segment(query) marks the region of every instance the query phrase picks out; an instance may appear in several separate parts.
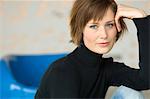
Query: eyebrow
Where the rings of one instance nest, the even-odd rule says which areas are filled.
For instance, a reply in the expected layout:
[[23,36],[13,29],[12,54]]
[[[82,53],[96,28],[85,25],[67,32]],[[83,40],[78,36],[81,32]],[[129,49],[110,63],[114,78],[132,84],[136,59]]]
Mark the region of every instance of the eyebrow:
[[114,21],[116,20],[111,20],[113,21],[107,21],[106,23],[116,22]]
[[[107,24],[113,22],[115,22],[115,20],[110,20],[112,21],[106,21],[105,23]],[[89,22],[91,23],[87,23],[90,24],[100,24],[97,22]]]

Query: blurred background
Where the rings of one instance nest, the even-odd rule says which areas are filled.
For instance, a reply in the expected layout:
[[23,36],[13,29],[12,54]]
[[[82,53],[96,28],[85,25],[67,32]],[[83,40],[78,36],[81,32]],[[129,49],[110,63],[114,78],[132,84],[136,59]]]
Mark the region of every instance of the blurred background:
[[[74,0],[0,0],[0,61],[0,99],[6,98],[30,98],[32,99],[35,93],[41,78],[44,72],[47,68],[50,63],[58,58],[63,57],[77,47],[68,41],[72,40],[70,39],[69,23],[69,14]],[[107,57],[113,57],[116,61],[123,62],[127,65],[131,66],[138,69],[138,45],[136,33],[136,29],[132,21],[126,19],[125,21],[128,25],[128,30],[123,36],[116,44],[111,52],[104,56]],[[150,14],[150,0],[117,0],[117,4],[124,4],[143,9],[146,13]],[[111,96],[112,92],[115,88],[111,87],[108,92],[106,98],[107,99]],[[145,97],[150,97],[150,91],[144,91]]]

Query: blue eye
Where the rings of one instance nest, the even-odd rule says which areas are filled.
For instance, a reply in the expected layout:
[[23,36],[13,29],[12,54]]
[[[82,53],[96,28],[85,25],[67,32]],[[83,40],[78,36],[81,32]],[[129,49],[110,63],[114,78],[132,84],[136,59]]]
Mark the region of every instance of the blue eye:
[[110,23],[105,25],[107,26],[105,27],[112,28],[114,25],[114,23]]
[[88,26],[93,29],[97,29],[99,27],[96,25],[90,25],[92,26]]

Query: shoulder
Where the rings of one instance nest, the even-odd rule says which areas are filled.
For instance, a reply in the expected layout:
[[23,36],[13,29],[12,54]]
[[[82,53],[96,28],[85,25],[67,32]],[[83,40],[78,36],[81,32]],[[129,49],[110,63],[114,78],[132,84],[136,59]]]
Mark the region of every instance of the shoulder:
[[70,59],[69,61],[68,56],[66,56],[64,57],[59,59],[55,61],[51,64],[50,65],[48,69],[45,74],[45,78],[47,79],[48,77],[48,79],[63,78],[65,77],[66,79],[68,76],[69,79],[73,77],[76,78],[74,77],[78,76],[78,72],[76,67],[72,64],[70,64]]
[[[78,90],[79,87],[78,87],[80,83],[80,79],[78,78],[80,78],[77,72],[74,67],[70,64],[68,64],[68,61],[67,56],[62,58],[61,58],[55,61],[51,64],[46,72],[43,77],[41,83],[39,90],[44,94],[45,94],[51,97],[66,97],[71,91],[72,90]],[[71,94],[75,94],[77,93],[73,93]]]
[[112,69],[115,68],[113,69],[120,68],[126,66],[123,62],[121,62],[113,61],[115,60],[111,57],[107,58],[103,58],[103,62],[104,62],[106,68],[108,69]]
[[114,61],[112,57],[108,58],[103,59],[105,60],[104,64],[105,62],[105,71],[108,72],[114,73],[117,72],[123,72],[132,71],[130,70],[134,71],[132,70],[136,71],[136,69],[131,67],[132,66],[129,66],[125,64],[122,62],[120,62]]
[[71,60],[69,55],[71,54],[68,55],[59,59],[55,61],[51,64],[50,64],[49,68],[50,70],[59,71],[59,72],[62,71],[75,71],[77,67],[76,68],[75,63],[74,65],[72,60]]

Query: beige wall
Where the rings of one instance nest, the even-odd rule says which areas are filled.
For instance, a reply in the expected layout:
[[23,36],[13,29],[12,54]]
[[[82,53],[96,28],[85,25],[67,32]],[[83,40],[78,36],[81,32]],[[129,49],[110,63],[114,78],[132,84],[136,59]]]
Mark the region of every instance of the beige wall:
[[71,4],[71,0],[66,2],[61,0],[61,1],[54,0],[52,1],[20,1],[16,1],[10,0],[12,1],[1,1],[0,4],[0,22],[2,23],[0,28],[1,32],[0,31],[1,40],[1,44],[0,55],[13,54],[18,54],[49,53],[68,52],[72,47],[72,45],[68,43],[70,39],[68,27],[68,15],[70,8]]

